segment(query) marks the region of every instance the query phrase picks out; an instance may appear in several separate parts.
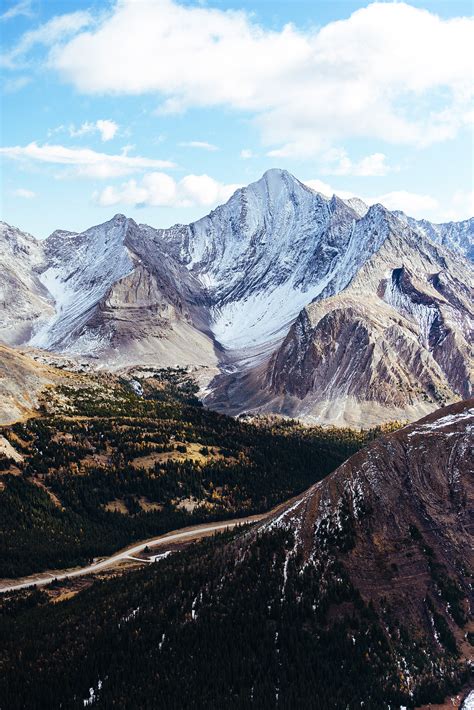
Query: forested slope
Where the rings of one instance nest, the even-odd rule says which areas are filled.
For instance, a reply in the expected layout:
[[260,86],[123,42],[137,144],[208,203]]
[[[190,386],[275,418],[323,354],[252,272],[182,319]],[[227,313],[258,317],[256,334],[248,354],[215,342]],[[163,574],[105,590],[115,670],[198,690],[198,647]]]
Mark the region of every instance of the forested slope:
[[0,577],[14,577],[45,569],[86,563],[95,556],[108,554],[136,539],[141,539],[192,523],[238,516],[269,509],[325,476],[350,455],[383,430],[379,429],[363,432],[334,428],[304,427],[292,421],[261,419],[250,423],[204,409],[195,397],[196,387],[184,370],[165,370],[148,379],[122,379],[109,375],[83,376],[80,384],[51,387],[43,398],[39,416],[0,430],[1,434],[18,454],[16,462],[0,452]]

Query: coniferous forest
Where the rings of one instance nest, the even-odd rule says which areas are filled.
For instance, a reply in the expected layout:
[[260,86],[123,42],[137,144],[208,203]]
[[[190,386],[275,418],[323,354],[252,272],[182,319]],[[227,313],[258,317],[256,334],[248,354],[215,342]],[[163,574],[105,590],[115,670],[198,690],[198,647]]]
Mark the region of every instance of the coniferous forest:
[[[0,689],[3,707],[40,709],[81,708],[88,704],[103,708],[203,708],[310,708],[326,710],[365,708],[377,710],[443,700],[445,693],[458,687],[468,677],[456,667],[457,650],[433,649],[426,638],[365,603],[336,559],[330,555],[302,568],[298,559],[285,568],[285,553],[294,545],[291,533],[280,530],[257,536],[251,532],[227,533],[198,544],[145,569],[100,582],[70,599],[52,604],[46,591],[28,591],[0,601],[0,633],[3,640],[0,661]],[[409,692],[400,659],[409,669],[417,668],[416,689]]]
[[[316,710],[412,708],[441,700],[468,680],[468,669],[460,656],[460,633],[471,643],[465,591],[443,566],[415,524],[410,527],[403,543],[407,558],[422,558],[436,595],[423,599],[424,614],[434,630],[427,634],[425,623],[413,627],[387,598],[368,603],[352,581],[345,564],[355,547],[355,523],[370,526],[371,508],[358,506],[357,520],[342,498],[337,520],[325,521],[309,534],[318,553],[302,555],[292,525],[243,526],[178,550],[141,569],[118,568],[102,577],[52,582],[44,587],[5,593],[0,598],[0,706],[3,710],[99,707],[179,710],[183,708],[312,708]],[[321,480],[362,446],[398,427],[399,423],[366,431],[305,426],[295,421],[267,417],[235,419],[204,409],[196,397],[196,386],[184,370],[164,370],[143,381],[87,374],[81,386],[61,386],[48,391],[35,418],[1,429],[17,455],[2,455],[0,477],[0,577],[14,577],[49,568],[85,564],[132,542],[197,522],[234,518],[267,510]],[[451,620],[448,624],[439,604],[447,605]]]
[[109,554],[129,543],[191,524],[236,517],[267,510],[324,477],[359,448],[383,431],[379,428],[365,432],[334,428],[305,427],[295,422],[268,418],[247,422],[204,409],[196,397],[196,386],[183,370],[163,370],[137,390],[137,383],[110,377],[89,377],[81,387],[61,386],[45,395],[39,416],[0,430],[24,460],[0,459],[0,577],[15,577],[50,568],[55,569],[82,564],[97,556]]

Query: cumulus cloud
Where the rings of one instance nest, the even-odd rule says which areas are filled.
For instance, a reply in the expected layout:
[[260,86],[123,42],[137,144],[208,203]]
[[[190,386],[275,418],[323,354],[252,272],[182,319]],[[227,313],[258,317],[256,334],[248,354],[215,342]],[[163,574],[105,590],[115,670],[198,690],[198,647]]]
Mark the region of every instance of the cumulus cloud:
[[359,161],[353,162],[344,149],[332,149],[322,156],[323,167],[322,170],[323,174],[333,175],[352,176],[385,176],[390,170],[386,160],[386,156],[382,153],[376,153],[366,156]]
[[355,196],[353,192],[349,191],[346,191],[334,188],[330,184],[318,179],[311,179],[303,181],[307,186],[326,197],[330,197],[335,194],[344,199],[348,199]]
[[304,181],[311,188],[327,197],[329,197],[335,194],[345,200],[355,197],[362,199],[369,206],[375,204],[380,203],[390,210],[400,210],[404,212],[408,215],[417,218],[421,218],[434,219],[439,206],[437,200],[433,197],[429,195],[405,191],[394,191],[374,196],[364,196],[351,191],[335,188],[329,184],[318,179],[312,179]]
[[218,146],[215,145],[208,142],[202,141],[186,141],[178,144],[183,147],[187,147],[205,150],[210,152],[214,152],[219,150]]
[[96,122],[96,126],[101,136],[102,141],[108,141],[114,138],[119,128],[118,124],[111,120],[104,119],[104,120],[101,119]]
[[[100,133],[102,141],[108,141],[114,138],[120,126],[114,121],[107,119],[100,119],[94,122],[90,122],[86,121],[77,128],[76,128],[74,124],[70,125],[67,129],[71,137],[79,137],[96,132]],[[64,125],[57,128],[53,132],[58,132],[65,129]]]
[[437,201],[433,196],[401,190],[399,191],[392,191],[379,196],[365,199],[368,204],[380,203],[390,210],[401,210],[410,216],[418,218],[425,218],[429,215],[434,213],[439,206]]
[[474,216],[474,190],[463,191],[463,189],[455,192],[451,201],[451,204],[445,212],[443,217],[443,221],[455,221],[468,219]]
[[[468,120],[472,88],[470,47],[474,22],[471,18],[443,19],[428,11],[400,2],[376,2],[354,12],[351,16],[316,29],[301,30],[288,24],[279,31],[264,29],[247,13],[178,4],[172,0],[121,0],[91,28],[77,32],[68,42],[52,42],[48,63],[80,91],[93,94],[127,94],[156,93],[162,98],[161,111],[168,114],[196,107],[221,105],[253,114],[261,130],[265,144],[272,147],[273,157],[303,157],[320,152],[336,141],[351,136],[368,136],[394,143],[422,146],[453,137]],[[359,170],[374,168],[360,165]]]
[[99,152],[86,148],[70,148],[60,145],[52,145],[48,144],[40,145],[33,142],[25,146],[13,146],[0,148],[0,153],[10,159],[30,162],[68,166],[73,175],[104,179],[123,176],[142,170],[157,168],[170,168],[175,166],[173,162],[136,156],[131,156],[125,151],[117,155],[112,155]]
[[36,193],[28,189],[23,188],[19,188],[13,191],[14,196],[26,199],[32,199],[36,197]]
[[254,157],[254,154],[252,150],[250,149],[242,149],[240,152],[240,157],[245,160],[246,160],[250,159]]
[[[105,208],[119,205],[130,206],[178,207],[197,207],[212,208],[227,201],[230,197],[241,185],[237,184],[224,184],[207,175],[198,175],[190,174],[177,181],[166,173],[155,171],[144,175],[141,180],[131,179],[118,186],[109,185],[102,190],[95,192],[93,196],[95,202]],[[308,179],[303,182],[314,190],[329,198],[334,194],[345,200],[357,197],[369,206],[378,203],[383,204],[388,210],[400,210],[413,217],[420,219],[425,218],[435,222],[457,221],[465,219],[474,215],[474,192],[456,192],[448,201],[450,207],[446,208],[444,204],[440,205],[436,198],[427,194],[399,190],[376,195],[359,195],[352,191],[333,187],[330,183],[317,179]]]
[[120,204],[137,206],[190,207],[196,206],[211,207],[227,201],[240,185],[220,183],[208,175],[188,175],[177,181],[165,173],[159,172],[153,172],[145,175],[140,182],[133,179],[126,182],[119,187],[108,186],[101,191],[95,193],[94,198],[99,205],[106,207]]

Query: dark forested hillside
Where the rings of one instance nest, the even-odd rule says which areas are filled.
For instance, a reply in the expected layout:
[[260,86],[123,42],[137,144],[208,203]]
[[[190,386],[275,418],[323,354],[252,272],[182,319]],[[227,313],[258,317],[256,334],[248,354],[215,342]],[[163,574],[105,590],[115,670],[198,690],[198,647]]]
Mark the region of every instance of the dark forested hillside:
[[[391,701],[402,703],[407,697],[401,690],[391,645],[386,639],[375,611],[365,604],[339,564],[332,563],[320,574],[311,568],[301,576],[293,565],[288,569],[286,579],[287,591],[282,593],[282,561],[295,542],[286,532],[276,530],[271,535],[259,536],[243,557],[236,542],[209,541],[159,563],[155,567],[95,586],[71,600],[57,604],[47,603],[44,592],[23,593],[17,600],[2,604],[0,626],[4,649],[0,664],[0,694],[7,709],[84,708],[84,700],[95,696],[98,707],[154,709],[215,708],[312,708],[323,710],[364,707],[379,710]],[[422,646],[409,651],[423,661]],[[227,578],[223,589],[221,580]]]
[[189,708],[310,708],[316,710],[386,710],[440,701],[469,680],[467,658],[472,655],[472,542],[471,523],[473,494],[469,431],[474,415],[468,403],[453,406],[371,444],[264,524],[224,535],[176,553],[140,571],[97,582],[71,599],[52,603],[48,590],[21,592],[0,598],[0,697],[7,710],[98,707],[183,710]]
[[44,397],[39,416],[0,430],[16,453],[16,461],[0,453],[0,577],[13,577],[41,570],[85,563],[95,556],[107,554],[134,540],[148,537],[188,524],[264,511],[321,479],[370,439],[381,433],[381,428],[363,432],[333,428],[304,427],[294,422],[268,418],[247,423],[204,409],[195,397],[196,387],[183,370],[165,370],[146,380],[121,380],[109,375],[83,376],[81,385],[57,386]]

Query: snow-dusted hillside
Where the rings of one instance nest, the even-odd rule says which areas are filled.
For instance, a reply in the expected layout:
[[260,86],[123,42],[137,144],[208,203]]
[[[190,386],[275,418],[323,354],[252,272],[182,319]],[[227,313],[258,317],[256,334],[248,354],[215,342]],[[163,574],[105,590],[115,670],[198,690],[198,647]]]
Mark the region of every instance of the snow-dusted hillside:
[[159,232],[159,238],[165,241],[176,259],[183,263],[202,285],[209,299],[212,332],[219,343],[227,350],[241,350],[281,338],[302,308],[317,297],[331,295],[346,287],[362,265],[379,247],[389,233],[390,226],[378,206],[371,207],[361,220],[353,208],[335,196],[330,201],[304,185],[286,171],[274,169],[266,172],[261,180],[237,191],[228,202],[194,224]]
[[0,340],[14,345],[27,341],[43,321],[49,322],[54,315],[54,310],[50,295],[37,274],[45,267],[44,245],[29,234],[0,221]]
[[44,253],[48,267],[39,275],[39,279],[54,301],[56,312],[54,318],[41,326],[32,337],[29,344],[39,347],[66,350],[80,326],[87,322],[91,310],[100,300],[114,283],[133,270],[133,264],[125,244],[125,237],[130,221],[120,216],[102,225],[92,228],[81,234],[56,231],[44,242]]
[[458,222],[439,223],[441,224],[432,223],[427,220],[417,220],[398,211],[394,213],[399,219],[409,225],[413,230],[421,235],[441,244],[446,247],[452,250],[458,251],[472,261],[474,261],[474,218]]
[[[300,313],[313,302],[322,302],[347,290],[364,272],[364,281],[356,296],[363,303],[385,278],[383,261],[373,260],[388,243],[397,245],[391,269],[406,267],[411,271],[419,256],[425,262],[425,272],[442,282],[448,264],[433,246],[433,240],[466,252],[472,242],[471,221],[457,225],[432,225],[394,214],[378,204],[368,208],[359,200],[326,199],[283,170],[268,170],[260,180],[236,191],[229,201],[191,225],[180,225],[164,230],[138,224],[122,215],[79,234],[58,229],[43,243],[4,224],[0,230],[1,252],[0,292],[5,302],[0,322],[0,338],[8,344],[24,344],[93,358],[103,366],[116,367],[142,363],[206,366],[210,377],[219,364],[225,374],[259,366],[280,347]],[[431,306],[409,302],[391,281],[383,301],[397,314],[424,322],[419,336],[426,350],[436,314]],[[460,295],[447,279],[442,297],[450,303],[450,332],[460,331],[461,340],[466,340],[465,294]],[[469,284],[471,274],[466,271],[456,282]],[[466,364],[457,363],[457,369],[463,373]],[[411,255],[403,249],[409,242]]]

